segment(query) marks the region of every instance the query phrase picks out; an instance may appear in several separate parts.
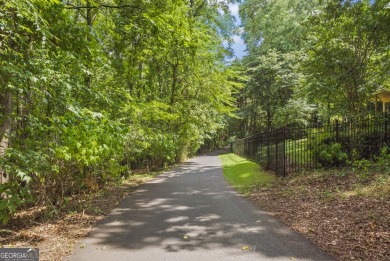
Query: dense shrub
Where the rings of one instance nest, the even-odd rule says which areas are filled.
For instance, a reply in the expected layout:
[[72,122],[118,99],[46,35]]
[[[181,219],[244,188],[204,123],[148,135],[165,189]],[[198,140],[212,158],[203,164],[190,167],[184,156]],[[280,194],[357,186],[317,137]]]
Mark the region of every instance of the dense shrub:
[[309,147],[312,151],[315,159],[324,167],[333,167],[344,166],[348,163],[358,160],[367,159],[371,159],[380,155],[383,142],[383,134],[379,133],[367,133],[361,132],[357,134],[349,135],[342,134],[337,137],[333,133],[320,135],[316,134],[315,138],[309,139]]

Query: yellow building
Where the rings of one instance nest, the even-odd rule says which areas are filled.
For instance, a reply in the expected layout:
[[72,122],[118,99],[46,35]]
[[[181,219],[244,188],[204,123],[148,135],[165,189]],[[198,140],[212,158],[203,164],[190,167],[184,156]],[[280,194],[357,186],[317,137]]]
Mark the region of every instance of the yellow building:
[[371,100],[374,103],[375,107],[375,111],[378,112],[383,111],[381,112],[389,111],[390,103],[390,91],[388,90],[383,90],[374,95],[376,96],[374,96]]

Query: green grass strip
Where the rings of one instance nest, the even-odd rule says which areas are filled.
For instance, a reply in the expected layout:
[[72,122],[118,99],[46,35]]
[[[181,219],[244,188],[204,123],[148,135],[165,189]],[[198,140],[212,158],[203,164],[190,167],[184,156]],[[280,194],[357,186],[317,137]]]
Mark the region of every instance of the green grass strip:
[[251,193],[254,188],[261,186],[269,186],[275,178],[274,176],[263,171],[261,169],[259,165],[251,161],[247,160],[232,153],[227,154],[223,154],[219,156],[222,162],[224,176],[228,183],[237,191],[242,194],[247,195]]

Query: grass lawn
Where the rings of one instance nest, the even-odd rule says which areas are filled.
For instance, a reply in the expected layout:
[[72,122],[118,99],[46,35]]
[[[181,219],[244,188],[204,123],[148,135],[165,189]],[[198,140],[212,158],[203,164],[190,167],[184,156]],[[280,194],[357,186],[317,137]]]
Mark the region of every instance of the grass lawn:
[[247,160],[232,153],[219,155],[223,166],[223,173],[225,178],[232,187],[240,193],[245,195],[249,195],[252,191],[254,189],[260,186],[269,186],[275,178],[274,176],[262,170],[259,165],[251,161]]
[[[278,143],[278,150],[281,151],[284,149],[290,163],[299,165],[303,165],[307,164],[311,161],[313,161],[313,157],[312,152],[309,148],[309,143],[307,139],[303,139],[299,140],[288,140],[284,143]],[[275,157],[276,149],[276,145],[271,143],[269,147],[265,146],[260,147],[258,154],[263,156],[261,157],[267,159],[268,149],[271,157]]]

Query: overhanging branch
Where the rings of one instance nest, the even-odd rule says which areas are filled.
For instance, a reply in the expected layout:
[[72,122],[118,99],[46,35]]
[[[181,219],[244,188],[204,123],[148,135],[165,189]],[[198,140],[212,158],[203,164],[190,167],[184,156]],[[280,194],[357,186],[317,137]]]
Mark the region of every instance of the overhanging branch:
[[142,8],[132,5],[116,5],[102,4],[91,6],[93,5],[87,6],[76,6],[72,4],[68,3],[67,3],[64,8],[67,9],[72,9],[76,10],[85,9],[91,9],[108,8],[119,9],[126,8],[130,8],[137,9],[141,10]]

